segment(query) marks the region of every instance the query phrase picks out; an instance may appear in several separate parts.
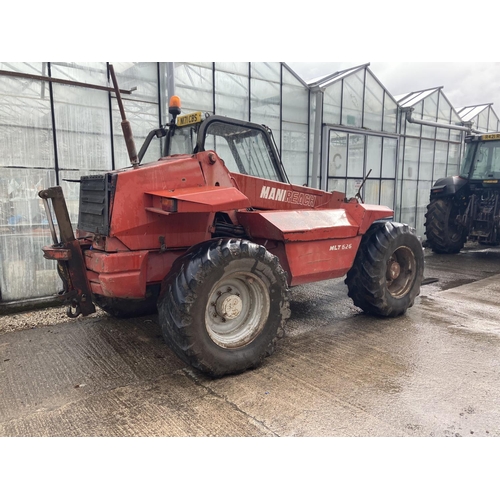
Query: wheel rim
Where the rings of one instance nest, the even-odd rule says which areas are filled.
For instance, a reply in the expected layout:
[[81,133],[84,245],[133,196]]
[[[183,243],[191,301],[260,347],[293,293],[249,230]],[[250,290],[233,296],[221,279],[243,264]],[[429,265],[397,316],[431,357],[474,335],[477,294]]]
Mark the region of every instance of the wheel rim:
[[386,277],[388,291],[393,297],[400,298],[407,294],[411,288],[415,280],[416,272],[416,260],[413,251],[409,248],[405,246],[396,249],[387,262]]
[[268,289],[262,280],[254,274],[241,272],[236,272],[222,278],[213,288],[210,294],[205,313],[205,324],[210,338],[219,346],[225,348],[237,348],[249,344],[259,335],[269,315],[270,303]]

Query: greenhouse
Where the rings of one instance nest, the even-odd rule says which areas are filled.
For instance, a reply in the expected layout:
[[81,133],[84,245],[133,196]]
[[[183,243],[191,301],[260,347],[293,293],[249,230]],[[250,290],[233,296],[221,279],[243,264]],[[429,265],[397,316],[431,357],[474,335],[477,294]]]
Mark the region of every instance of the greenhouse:
[[462,121],[467,122],[473,121],[475,125],[475,128],[482,132],[490,132],[499,130],[499,121],[498,117],[493,109],[493,103],[479,105],[469,106],[458,108],[457,111]]
[[[129,122],[130,120],[138,149],[150,131],[168,122],[167,105],[169,96],[175,93],[182,99],[182,112],[201,111],[264,124],[271,130],[291,183],[344,192],[351,198],[359,191],[365,203],[384,204],[395,210],[395,219],[415,226],[419,235],[424,236],[424,217],[431,184],[440,177],[458,173],[467,123],[472,122],[477,131],[490,132],[499,130],[499,120],[491,104],[455,108],[440,87],[393,96],[365,63],[306,83],[286,63],[272,62],[230,63],[194,62],[113,63]],[[0,63],[0,140],[2,152],[0,184],[0,304],[50,296],[60,288],[60,281],[53,263],[42,258],[41,246],[51,244],[45,213],[36,192],[53,185],[62,185],[72,220],[76,224],[78,214],[79,180],[81,175],[96,174],[128,166],[129,162],[120,125],[121,119],[109,74],[109,63]],[[160,141],[150,147],[142,163],[159,159],[162,149]]]

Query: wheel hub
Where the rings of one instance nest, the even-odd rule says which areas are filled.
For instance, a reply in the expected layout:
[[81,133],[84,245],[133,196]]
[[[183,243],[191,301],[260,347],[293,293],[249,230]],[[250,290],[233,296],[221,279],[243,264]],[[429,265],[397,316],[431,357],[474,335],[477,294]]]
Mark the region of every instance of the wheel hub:
[[213,288],[209,296],[205,312],[205,323],[208,334],[215,344],[223,348],[229,349],[242,347],[253,341],[260,333],[268,317],[270,308],[270,301],[268,287],[258,276],[249,272],[239,270],[226,273]]
[[400,275],[401,269],[401,268],[398,262],[394,261],[392,261],[391,263],[390,261],[387,271],[387,278],[391,280],[395,280]]
[[243,304],[241,298],[236,295],[227,293],[220,296],[216,303],[216,310],[218,315],[229,320],[236,319],[241,313]]
[[416,258],[411,248],[404,246],[399,246],[393,253],[387,263],[386,277],[388,290],[391,295],[396,298],[400,298],[405,296],[411,288],[416,278]]

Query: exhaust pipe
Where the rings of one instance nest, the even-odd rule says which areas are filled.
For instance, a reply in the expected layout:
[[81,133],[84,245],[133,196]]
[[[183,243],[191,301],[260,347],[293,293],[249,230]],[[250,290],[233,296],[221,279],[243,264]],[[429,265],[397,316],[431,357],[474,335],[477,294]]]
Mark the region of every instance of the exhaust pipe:
[[129,157],[133,168],[138,168],[140,163],[138,155],[136,149],[135,143],[130,122],[126,118],[126,117],[121,96],[113,66],[112,64],[109,64],[109,68],[110,74],[112,78],[116,96],[122,120],[121,125],[124,136]]

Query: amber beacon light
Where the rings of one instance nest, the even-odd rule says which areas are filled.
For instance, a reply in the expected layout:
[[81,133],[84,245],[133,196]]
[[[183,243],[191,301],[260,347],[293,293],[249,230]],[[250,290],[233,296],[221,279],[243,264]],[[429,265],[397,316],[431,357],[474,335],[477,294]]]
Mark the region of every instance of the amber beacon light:
[[181,110],[181,101],[179,97],[175,95],[170,98],[169,105],[169,112],[173,117],[174,119],[180,114]]

